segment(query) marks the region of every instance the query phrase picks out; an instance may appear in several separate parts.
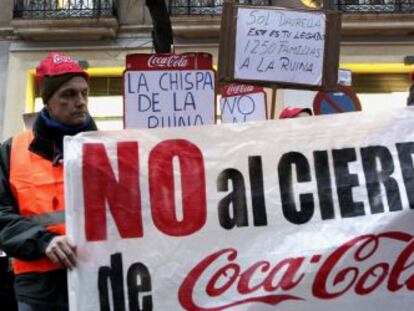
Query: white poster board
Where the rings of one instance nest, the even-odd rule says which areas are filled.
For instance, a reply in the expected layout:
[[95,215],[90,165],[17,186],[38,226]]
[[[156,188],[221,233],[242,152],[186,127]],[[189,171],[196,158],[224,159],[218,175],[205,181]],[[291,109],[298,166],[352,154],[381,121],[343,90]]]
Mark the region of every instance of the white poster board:
[[179,55],[171,54],[164,55],[136,54],[127,56],[127,69],[124,74],[124,124],[126,129],[135,128],[148,128],[183,127],[215,124],[215,73],[211,65],[211,55],[204,53],[192,53]]
[[338,84],[344,85],[347,86],[352,86],[352,71],[348,69],[344,69],[340,68],[338,72]]
[[326,16],[321,12],[311,12],[284,10],[271,10],[239,7],[237,17],[237,31],[235,43],[235,53],[234,76],[237,79],[265,81],[279,81],[316,86],[322,85],[326,26]]
[[223,87],[220,100],[220,111],[222,123],[241,123],[253,121],[263,121],[267,119],[267,111],[266,94],[263,89],[264,88],[249,85],[237,84],[231,84]]
[[65,139],[65,182],[67,234],[77,245],[78,265],[69,275],[70,311],[125,310],[220,310],[347,311],[351,310],[404,311],[411,310],[414,292],[414,161],[414,110],[407,108],[374,114],[354,113],[339,115],[204,127],[107,132],[90,132]]

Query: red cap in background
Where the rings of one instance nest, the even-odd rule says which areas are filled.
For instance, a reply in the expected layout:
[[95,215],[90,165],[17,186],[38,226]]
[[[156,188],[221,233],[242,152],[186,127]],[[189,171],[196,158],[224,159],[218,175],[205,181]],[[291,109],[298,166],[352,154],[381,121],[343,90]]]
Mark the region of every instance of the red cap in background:
[[311,109],[307,108],[306,108],[287,107],[283,109],[279,116],[279,119],[292,118],[293,118],[297,117],[300,113],[305,112],[309,114],[310,115],[312,115],[312,113]]
[[63,75],[73,73],[81,74],[88,78],[89,76],[86,72],[78,63],[65,53],[51,52],[47,56],[36,68],[36,78],[40,86],[44,77],[51,77]]

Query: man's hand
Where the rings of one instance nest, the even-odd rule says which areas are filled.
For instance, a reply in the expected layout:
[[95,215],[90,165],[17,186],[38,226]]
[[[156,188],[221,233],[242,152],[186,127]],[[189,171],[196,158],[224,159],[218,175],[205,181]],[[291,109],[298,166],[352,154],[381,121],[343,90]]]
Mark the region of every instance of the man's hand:
[[48,259],[52,261],[56,266],[67,268],[71,270],[76,266],[76,246],[65,236],[58,236],[53,238],[47,247],[45,252]]

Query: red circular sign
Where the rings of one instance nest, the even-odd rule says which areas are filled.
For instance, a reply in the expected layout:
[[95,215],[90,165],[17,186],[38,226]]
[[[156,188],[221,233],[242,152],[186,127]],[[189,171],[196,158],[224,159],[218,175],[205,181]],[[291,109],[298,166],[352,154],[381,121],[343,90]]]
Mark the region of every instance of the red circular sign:
[[349,112],[356,111],[361,111],[361,104],[355,92],[349,87],[341,85],[338,85],[334,92],[318,92],[314,99],[313,106],[313,110],[315,115],[329,114]]

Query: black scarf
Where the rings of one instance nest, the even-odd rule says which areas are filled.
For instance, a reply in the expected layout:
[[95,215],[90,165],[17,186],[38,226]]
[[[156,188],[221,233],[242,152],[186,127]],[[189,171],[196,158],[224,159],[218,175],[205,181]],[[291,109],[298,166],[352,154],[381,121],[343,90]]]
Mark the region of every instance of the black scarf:
[[51,119],[45,108],[38,115],[33,126],[34,138],[29,147],[29,150],[51,161],[56,165],[63,159],[63,136],[72,136],[82,132],[98,130],[97,129],[96,125],[91,117],[88,117],[88,120],[83,125],[75,127],[70,127],[62,125]]

